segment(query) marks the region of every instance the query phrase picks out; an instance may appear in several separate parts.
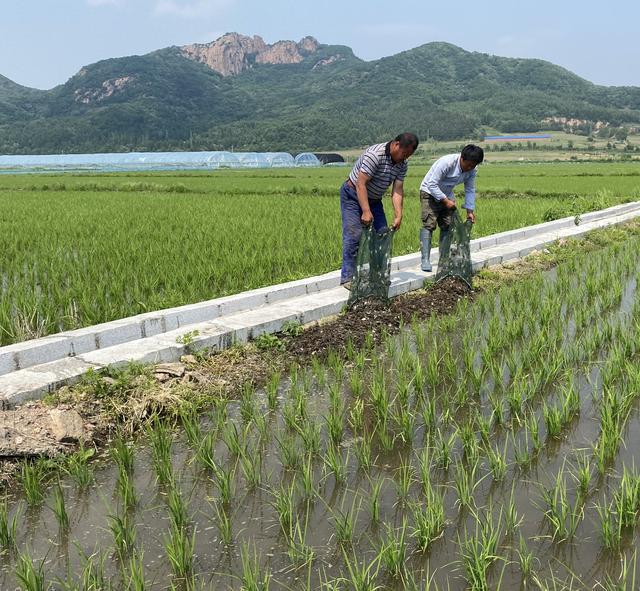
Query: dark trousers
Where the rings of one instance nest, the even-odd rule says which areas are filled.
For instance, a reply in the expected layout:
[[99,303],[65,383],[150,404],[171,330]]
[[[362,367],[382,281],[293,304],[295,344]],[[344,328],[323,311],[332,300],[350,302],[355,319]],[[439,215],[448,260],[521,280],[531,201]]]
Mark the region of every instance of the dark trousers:
[[[340,203],[342,219],[342,236],[343,244],[342,253],[341,284],[351,280],[355,271],[355,266],[362,229],[362,224],[361,220],[362,210],[359,204],[355,188],[346,181],[340,188]],[[369,205],[373,215],[373,225],[375,230],[378,231],[388,226],[383,206],[382,200],[370,200]]]

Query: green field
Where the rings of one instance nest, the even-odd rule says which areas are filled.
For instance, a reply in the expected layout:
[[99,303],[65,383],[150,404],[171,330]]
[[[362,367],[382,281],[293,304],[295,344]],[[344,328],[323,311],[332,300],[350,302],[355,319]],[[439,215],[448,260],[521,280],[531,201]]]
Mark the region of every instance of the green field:
[[[341,257],[341,243],[338,189],[349,168],[326,168],[259,171],[220,171],[209,173],[106,174],[100,175],[0,175],[0,345],[166,307],[185,304],[338,269]],[[640,171],[635,163],[587,163],[505,164],[486,162],[479,171],[476,237],[536,223],[551,218],[640,198]],[[418,251],[419,210],[418,187],[428,165],[426,160],[415,162],[406,181],[406,205],[403,226],[395,238],[394,255]]]

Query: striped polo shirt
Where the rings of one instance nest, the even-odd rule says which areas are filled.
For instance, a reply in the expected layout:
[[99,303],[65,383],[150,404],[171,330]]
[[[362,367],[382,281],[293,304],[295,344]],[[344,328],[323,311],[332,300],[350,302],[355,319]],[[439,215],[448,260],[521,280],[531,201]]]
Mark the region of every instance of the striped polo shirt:
[[360,170],[371,177],[366,185],[369,199],[374,200],[380,200],[391,184],[397,180],[403,181],[406,175],[408,167],[406,160],[395,163],[392,159],[390,153],[390,142],[373,145],[367,148],[359,158],[350,173],[349,178],[354,185],[356,184]]

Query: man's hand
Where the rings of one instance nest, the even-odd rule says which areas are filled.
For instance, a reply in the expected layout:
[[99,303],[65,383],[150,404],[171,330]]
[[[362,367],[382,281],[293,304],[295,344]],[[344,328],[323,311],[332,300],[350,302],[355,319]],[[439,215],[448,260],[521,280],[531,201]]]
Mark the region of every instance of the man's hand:
[[471,224],[475,223],[476,219],[474,212],[471,210],[467,210],[467,220],[469,220],[473,223]]
[[371,211],[372,210],[364,210],[361,216],[361,220],[363,224],[368,226],[369,225],[373,222],[373,215]]
[[396,216],[391,227],[392,229],[396,231],[399,230],[400,226],[401,226],[402,218],[401,216]]
[[455,210],[456,206],[454,201],[448,198],[446,198],[442,200],[442,204],[449,210]]

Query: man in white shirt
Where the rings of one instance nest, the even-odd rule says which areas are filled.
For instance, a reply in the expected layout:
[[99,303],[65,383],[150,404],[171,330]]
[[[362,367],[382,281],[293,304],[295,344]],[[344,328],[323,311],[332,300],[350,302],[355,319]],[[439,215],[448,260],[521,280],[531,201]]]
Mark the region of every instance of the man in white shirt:
[[475,180],[477,172],[476,166],[482,162],[484,158],[483,149],[472,144],[465,146],[460,154],[452,154],[441,157],[433,164],[424,178],[420,186],[421,213],[423,227],[420,231],[421,255],[422,253],[421,267],[423,271],[430,272],[432,268],[430,257],[432,233],[439,226],[441,243],[451,223],[453,212],[456,208],[454,192],[454,186],[464,182],[465,192],[465,202],[463,207],[467,212],[467,218],[475,224]]

